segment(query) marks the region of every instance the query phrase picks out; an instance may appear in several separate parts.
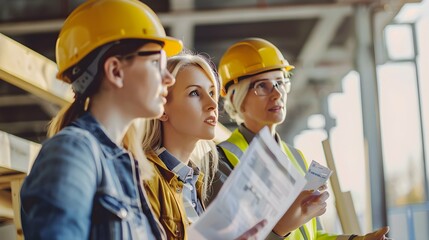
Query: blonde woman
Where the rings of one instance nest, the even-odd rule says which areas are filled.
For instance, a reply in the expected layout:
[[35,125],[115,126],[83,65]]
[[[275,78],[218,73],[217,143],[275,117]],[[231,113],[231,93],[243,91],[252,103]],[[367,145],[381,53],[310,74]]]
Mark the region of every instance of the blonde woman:
[[150,172],[150,165],[141,154],[131,155],[122,145],[123,138],[129,126],[134,119],[159,117],[163,113],[168,87],[174,83],[174,79],[166,68],[166,58],[181,51],[182,47],[181,41],[166,36],[163,27],[154,12],[144,4],[136,0],[90,0],[82,4],[72,12],[65,22],[59,35],[56,50],[59,71],[57,77],[66,82],[71,83],[75,96],[74,102],[57,115],[51,125],[50,132],[53,136],[44,143],[21,190],[21,217],[25,239],[164,239],[165,235],[151,211],[144,190],[141,186],[140,179]]
[[[241,155],[245,151],[252,139],[263,127],[268,126],[272,135],[296,168],[303,174],[307,171],[308,165],[302,152],[283,142],[276,130],[277,126],[285,121],[287,97],[291,87],[290,73],[293,68],[273,44],[263,39],[257,38],[248,38],[233,44],[222,56],[219,66],[219,74],[221,78],[223,87],[222,92],[225,102],[224,106],[229,116],[238,123],[238,127],[226,141],[219,144],[220,166],[218,174],[223,177],[214,182],[213,199],[224,180],[238,163]],[[331,239],[356,240],[361,239],[382,240],[389,229],[386,227],[364,236],[350,235],[339,236],[325,233],[318,228],[316,218],[326,211],[326,201],[329,195],[323,188],[320,193],[315,196],[309,191],[303,191],[285,214],[275,226],[269,238],[274,239],[303,239],[310,240],[314,239],[325,240]]]
[[205,209],[204,202],[208,186],[217,167],[217,156],[216,145],[211,141],[214,137],[218,116],[217,104],[219,83],[210,63],[203,56],[187,53],[183,54],[170,58],[167,63],[167,68],[176,79],[176,83],[168,89],[167,101],[163,115],[158,119],[146,121],[143,136],[143,148],[149,160],[154,165],[155,175],[151,180],[145,181],[144,185],[153,209],[167,233],[169,239],[187,239],[186,227],[198,219],[198,217]]

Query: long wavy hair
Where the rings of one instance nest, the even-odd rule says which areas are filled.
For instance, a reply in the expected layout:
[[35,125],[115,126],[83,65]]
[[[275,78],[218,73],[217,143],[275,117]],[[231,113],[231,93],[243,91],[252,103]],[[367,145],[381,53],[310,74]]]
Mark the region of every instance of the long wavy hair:
[[[214,140],[199,140],[191,155],[190,160],[199,167],[204,174],[202,197],[201,201],[205,201],[207,197],[207,192],[212,183],[215,172],[216,173],[218,166],[218,154]],[[167,69],[171,72],[174,77],[176,77],[180,71],[189,66],[195,66],[201,68],[215,85],[216,86],[216,99],[219,94],[219,83],[217,75],[211,62],[204,56],[187,51],[170,58],[167,63]],[[151,120],[143,120],[143,132],[142,145],[143,149],[146,153],[150,151],[155,151],[162,147],[162,131],[163,133],[162,122],[158,119],[153,119]]]

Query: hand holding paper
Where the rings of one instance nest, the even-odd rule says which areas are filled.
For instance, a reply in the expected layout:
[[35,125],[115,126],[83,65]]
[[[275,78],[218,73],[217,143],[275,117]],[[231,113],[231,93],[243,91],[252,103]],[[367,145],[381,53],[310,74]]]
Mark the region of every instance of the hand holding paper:
[[307,183],[304,188],[304,190],[312,190],[316,191],[327,182],[333,171],[326,167],[313,160],[311,163],[307,173],[305,177],[307,181]]
[[200,217],[199,220],[192,224],[188,232],[189,239],[235,239],[249,236],[245,232],[252,228],[264,219],[266,220],[266,224],[256,232],[250,231],[255,239],[262,240],[269,234],[280,219],[302,191],[306,183],[305,177],[301,175],[271,135],[267,127],[265,126],[253,140],[235,168],[223,186],[217,197]]

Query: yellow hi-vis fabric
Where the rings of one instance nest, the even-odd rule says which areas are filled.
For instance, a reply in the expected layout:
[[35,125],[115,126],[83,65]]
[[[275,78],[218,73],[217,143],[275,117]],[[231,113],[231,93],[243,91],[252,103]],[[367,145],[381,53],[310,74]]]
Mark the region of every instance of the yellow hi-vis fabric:
[[[291,232],[292,233],[283,239],[288,240],[332,240],[337,238],[337,236],[327,234],[322,231],[317,229],[317,222],[316,218],[314,218],[299,228]],[[304,175],[308,168],[308,165],[303,155],[299,150],[295,149],[290,150],[292,148],[282,141],[282,149],[291,161],[298,171]],[[243,135],[242,135],[237,128],[232,134],[226,141],[227,142],[234,145],[244,153],[249,145]],[[239,158],[232,152],[235,151],[222,146],[224,144],[218,144],[222,149],[231,165],[235,167],[239,162]],[[305,172],[301,166],[303,163],[305,167]],[[293,152],[297,153],[299,154],[293,154]]]

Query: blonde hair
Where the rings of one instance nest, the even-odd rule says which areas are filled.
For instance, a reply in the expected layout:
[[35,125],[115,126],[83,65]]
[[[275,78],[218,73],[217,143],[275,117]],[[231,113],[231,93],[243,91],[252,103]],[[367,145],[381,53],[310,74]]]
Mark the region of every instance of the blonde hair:
[[[249,91],[249,86],[251,82],[246,77],[237,83],[230,86],[227,93],[224,97],[224,110],[228,113],[229,117],[237,122],[238,125],[244,122],[242,107],[242,105]],[[252,76],[259,74],[271,71],[275,71],[277,70],[282,71],[285,77],[288,78],[291,76],[291,72],[287,72],[283,69],[274,69],[272,70],[266,71],[254,74]]]
[[238,124],[240,124],[244,122],[242,111],[242,105],[246,96],[247,96],[248,90],[250,83],[250,81],[246,80],[242,80],[235,84],[231,85],[228,90],[227,94],[224,98],[224,110],[227,112],[231,119],[235,120]]
[[[207,197],[207,192],[212,183],[215,172],[216,173],[218,165],[218,155],[215,143],[211,140],[199,140],[190,157],[190,160],[199,167],[204,174],[202,197],[201,201],[204,202]],[[169,58],[167,64],[167,68],[175,78],[181,70],[190,66],[195,66],[201,68],[216,86],[216,99],[219,93],[219,84],[217,76],[211,65],[211,62],[204,56],[186,51],[176,56]],[[162,147],[162,122],[158,119],[153,119],[151,120],[143,120],[143,128],[142,147],[145,152],[155,151]]]

